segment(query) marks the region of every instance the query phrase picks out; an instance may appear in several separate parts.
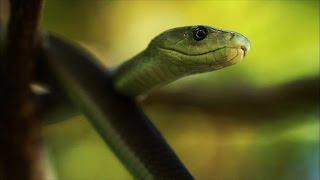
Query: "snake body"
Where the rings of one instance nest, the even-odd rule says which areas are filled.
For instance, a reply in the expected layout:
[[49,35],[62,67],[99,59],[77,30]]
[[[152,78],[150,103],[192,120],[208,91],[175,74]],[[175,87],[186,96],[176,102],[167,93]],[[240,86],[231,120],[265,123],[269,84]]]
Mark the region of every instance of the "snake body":
[[[137,96],[146,94],[153,89],[188,75],[216,70],[229,66],[238,62],[246,55],[250,48],[249,40],[239,33],[221,30],[207,26],[186,26],[172,29],[164,32],[153,39],[146,49],[131,59],[118,66],[111,72],[106,74],[102,67],[92,60],[87,53],[80,54],[78,49],[60,39],[50,35],[46,40],[45,51],[46,55],[43,68],[46,74],[51,74],[52,79],[57,82],[52,83],[46,80],[45,84],[54,84],[69,97],[73,104],[86,115],[98,132],[136,179],[193,179],[183,165],[173,162],[180,162],[157,130],[146,118],[130,99]],[[114,84],[115,91],[100,83]],[[127,98],[113,99],[118,93]],[[125,110],[127,114],[121,114],[123,106],[130,107]],[[142,118],[131,119],[129,115]]]

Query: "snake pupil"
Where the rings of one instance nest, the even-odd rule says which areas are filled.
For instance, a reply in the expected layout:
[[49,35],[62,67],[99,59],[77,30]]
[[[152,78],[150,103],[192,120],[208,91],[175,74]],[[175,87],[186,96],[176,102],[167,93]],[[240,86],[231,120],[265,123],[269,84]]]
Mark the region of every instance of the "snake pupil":
[[204,39],[205,39],[205,38],[207,35],[207,30],[206,28],[202,26],[198,26],[193,32],[193,37],[196,41],[200,41]]

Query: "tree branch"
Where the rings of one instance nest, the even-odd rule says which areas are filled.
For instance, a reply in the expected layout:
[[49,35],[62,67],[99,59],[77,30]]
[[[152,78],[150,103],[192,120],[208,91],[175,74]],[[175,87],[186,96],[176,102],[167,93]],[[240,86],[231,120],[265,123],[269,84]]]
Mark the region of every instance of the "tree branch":
[[1,82],[0,93],[0,112],[1,116],[0,127],[0,141],[1,145],[0,152],[0,179],[13,180],[19,179],[34,180],[42,179],[42,175],[40,164],[40,153],[41,149],[40,142],[41,137],[40,120],[36,118],[34,110],[34,104],[31,98],[31,94],[29,86],[32,78],[36,53],[37,53],[37,32],[42,4],[42,0],[10,0],[10,16],[7,33],[5,39],[5,44],[0,61],[0,78]]
[[318,104],[319,94],[319,77],[310,77],[279,85],[265,88],[239,87],[229,87],[213,89],[188,88],[172,92],[159,91],[150,95],[144,103],[146,105],[164,104],[169,107],[174,107],[175,109],[184,108],[196,108],[197,110],[206,112],[218,116],[244,117],[249,118],[259,117],[262,121],[264,116],[269,119],[272,117],[285,115],[300,112],[304,112],[309,109],[315,109]]
[[[275,117],[280,117],[290,115],[293,113],[303,113],[314,110],[319,104],[318,102],[320,89],[319,86],[319,77],[309,77],[278,85],[265,88],[257,88],[241,86],[241,88],[226,87],[211,89],[196,88],[191,87],[176,91],[171,92],[165,91],[158,91],[151,93],[147,99],[141,103],[145,106],[162,105],[170,109],[183,110],[187,108],[193,108],[199,111],[211,114],[214,116],[226,116],[240,118],[242,122],[245,120],[249,121],[253,120],[257,123],[257,119],[262,122],[266,120],[275,119]],[[33,92],[41,108],[41,113],[45,115],[48,123],[53,123],[70,118],[78,113],[76,109],[57,91],[42,93]]]

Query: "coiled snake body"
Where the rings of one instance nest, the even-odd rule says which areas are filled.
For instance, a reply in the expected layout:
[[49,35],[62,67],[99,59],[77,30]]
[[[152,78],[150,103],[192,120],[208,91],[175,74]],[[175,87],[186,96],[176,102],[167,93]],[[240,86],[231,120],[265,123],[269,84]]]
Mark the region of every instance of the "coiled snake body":
[[[176,179],[170,175],[166,175],[166,169],[172,170],[175,174],[179,174],[179,166],[171,167],[171,163],[165,164],[153,163],[150,168],[150,161],[156,161],[162,158],[168,158],[169,163],[175,156],[163,151],[170,151],[165,142],[156,129],[148,122],[143,121],[133,122],[129,119],[125,121],[120,122],[118,117],[111,115],[116,111],[121,115],[121,103],[128,103],[135,109],[135,105],[131,101],[123,100],[113,107],[105,103],[107,101],[113,101],[112,96],[104,97],[104,86],[100,83],[107,80],[103,79],[103,68],[91,60],[86,53],[78,55],[78,50],[56,37],[49,35],[46,42],[45,46],[47,57],[44,63],[48,70],[43,73],[51,74],[61,90],[70,97],[73,103],[86,115],[102,137],[134,176],[136,179]],[[153,39],[146,49],[134,57],[115,68],[111,73],[110,80],[114,85],[117,92],[129,97],[134,97],[147,94],[151,90],[155,88],[166,84],[185,76],[193,74],[212,71],[232,65],[243,59],[250,49],[250,44],[248,39],[239,33],[222,30],[207,26],[187,26],[172,29],[164,32]],[[139,116],[145,116],[134,109],[128,109],[126,111]],[[115,94],[111,90],[108,94]],[[183,177],[189,177],[190,178],[189,174]],[[162,156],[165,153],[167,157]]]

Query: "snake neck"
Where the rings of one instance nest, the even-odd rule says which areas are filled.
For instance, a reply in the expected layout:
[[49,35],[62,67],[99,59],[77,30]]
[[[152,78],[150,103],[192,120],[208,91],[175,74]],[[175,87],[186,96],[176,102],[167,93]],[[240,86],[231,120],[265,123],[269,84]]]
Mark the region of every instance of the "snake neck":
[[117,67],[114,72],[114,80],[115,88],[120,92],[125,95],[133,97],[141,95],[146,94],[151,90],[156,87],[162,86],[179,78],[187,74],[183,67],[176,64],[172,62],[176,62],[171,59],[172,57],[161,54],[160,56],[159,52],[146,49],[131,59],[125,62]]

